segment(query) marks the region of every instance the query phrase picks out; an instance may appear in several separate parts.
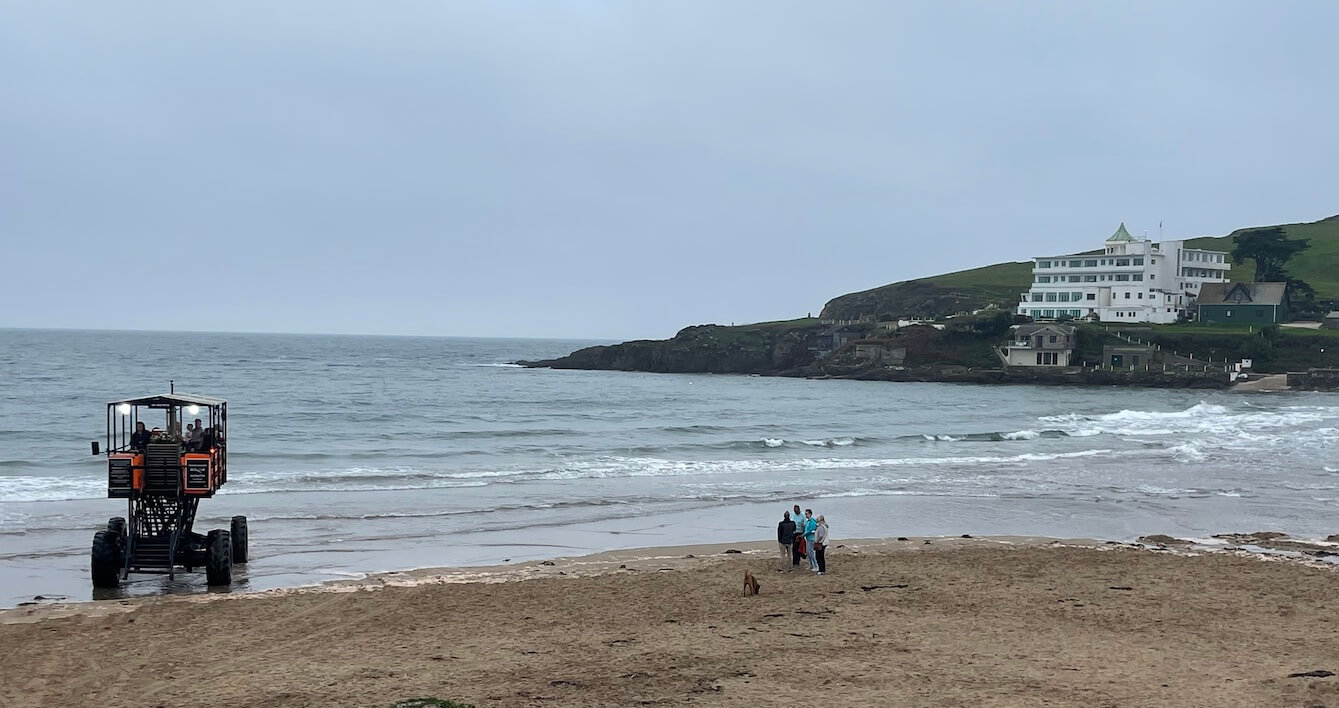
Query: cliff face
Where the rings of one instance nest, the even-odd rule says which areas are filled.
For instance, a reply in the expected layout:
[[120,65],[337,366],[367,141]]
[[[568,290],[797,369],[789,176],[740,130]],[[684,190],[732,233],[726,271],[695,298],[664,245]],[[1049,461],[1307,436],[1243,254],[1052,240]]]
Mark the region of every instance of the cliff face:
[[692,373],[773,374],[801,368],[813,362],[813,356],[808,347],[808,336],[818,325],[777,324],[734,327],[703,325],[685,328],[669,340],[637,340],[614,345],[588,347],[554,360],[518,362],[525,366],[570,369],[641,371],[664,373]]

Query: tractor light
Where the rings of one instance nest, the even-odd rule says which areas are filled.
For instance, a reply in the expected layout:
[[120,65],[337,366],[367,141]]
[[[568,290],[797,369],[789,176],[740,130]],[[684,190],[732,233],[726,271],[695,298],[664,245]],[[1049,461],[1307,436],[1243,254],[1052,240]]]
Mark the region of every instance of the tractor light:
[[191,405],[186,409],[190,415],[195,415],[199,413],[200,409],[199,405]]
[[117,406],[118,412],[123,415],[128,415],[131,411],[132,407],[127,403],[122,403]]

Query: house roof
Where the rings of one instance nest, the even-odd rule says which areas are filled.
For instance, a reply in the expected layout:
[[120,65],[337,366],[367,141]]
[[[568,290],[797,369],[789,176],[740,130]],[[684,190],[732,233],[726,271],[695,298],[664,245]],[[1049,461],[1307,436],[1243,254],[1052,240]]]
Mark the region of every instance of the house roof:
[[1018,327],[1015,333],[1015,337],[1028,337],[1044,331],[1051,331],[1057,334],[1068,336],[1072,336],[1076,329],[1073,325],[1052,324],[1047,323],[1043,324],[1025,324]]
[[1281,305],[1286,298],[1287,282],[1270,282],[1238,283],[1231,282],[1227,283],[1204,283],[1201,287],[1196,304],[1203,305],[1243,304],[1264,305]]
[[1136,240],[1127,230],[1123,222],[1121,222],[1116,232],[1105,241],[1110,242],[1132,242]]
[[1330,311],[1325,317],[1325,319],[1339,319],[1339,311]]

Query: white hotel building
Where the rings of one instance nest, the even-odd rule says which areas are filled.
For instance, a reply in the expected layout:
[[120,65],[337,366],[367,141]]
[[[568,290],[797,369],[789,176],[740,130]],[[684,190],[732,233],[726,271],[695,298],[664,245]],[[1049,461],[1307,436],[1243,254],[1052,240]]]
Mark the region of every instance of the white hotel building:
[[1033,271],[1034,281],[1030,291],[1022,294],[1017,313],[1037,319],[1096,316],[1102,321],[1172,323],[1191,306],[1203,283],[1226,282],[1230,265],[1227,252],[1185,248],[1184,241],[1165,241],[1158,243],[1133,238],[1122,223],[1116,232],[1107,239],[1101,252],[1036,258]]

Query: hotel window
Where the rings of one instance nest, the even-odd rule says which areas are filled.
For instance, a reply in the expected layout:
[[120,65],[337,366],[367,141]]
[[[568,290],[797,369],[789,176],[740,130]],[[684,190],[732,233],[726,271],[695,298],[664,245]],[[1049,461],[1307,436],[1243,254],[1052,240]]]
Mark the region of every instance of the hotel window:
[[1069,267],[1074,268],[1081,267],[1082,263],[1080,260],[1071,260],[1067,262]]
[[1096,299],[1095,294],[1091,293],[1090,293],[1086,295],[1086,299],[1089,300],[1094,300]]
[[1043,353],[1039,351],[1036,355],[1036,365],[1042,365],[1043,361]]
[[1097,276],[1093,275],[1084,275],[1083,278],[1083,282],[1097,282]]
[[1137,258],[1133,259],[1133,265],[1137,266],[1141,266],[1144,265],[1144,259],[1142,258]]
[[1072,292],[1072,300],[1077,302],[1083,299],[1083,294],[1080,292]]
[[1046,292],[1044,300],[1047,302],[1056,302],[1056,293],[1052,292]]
[[1143,279],[1143,274],[1132,274],[1132,277],[1131,275],[1133,281],[1142,281]]
[[1080,282],[1081,278],[1080,276],[1076,275],[1070,275],[1072,276],[1068,276],[1068,282]]
[[1070,293],[1066,292],[1062,292],[1058,294],[1058,300],[1061,302],[1066,302],[1070,301]]
[[1095,267],[1098,265],[1098,261],[1095,259],[1091,260],[1084,260],[1084,267]]
[[1051,276],[1043,275],[1041,276],[1037,276],[1037,282],[1042,283],[1050,283],[1052,279]]
[[1121,282],[1128,282],[1130,279],[1130,275],[1126,274],[1120,274],[1114,276],[1114,280]]
[[1129,292],[1125,292],[1124,294],[1124,298],[1126,299],[1130,299],[1130,294]]
[[1139,293],[1138,294],[1138,299],[1142,299],[1144,298],[1144,294],[1145,293],[1141,292]]
[[1156,278],[1156,274],[1149,274],[1149,280],[1155,280]]
[[1050,268],[1051,265],[1050,261],[1039,261],[1036,265],[1040,268]]
[[1124,259],[1116,259],[1116,266],[1130,266],[1130,259],[1126,258]]

